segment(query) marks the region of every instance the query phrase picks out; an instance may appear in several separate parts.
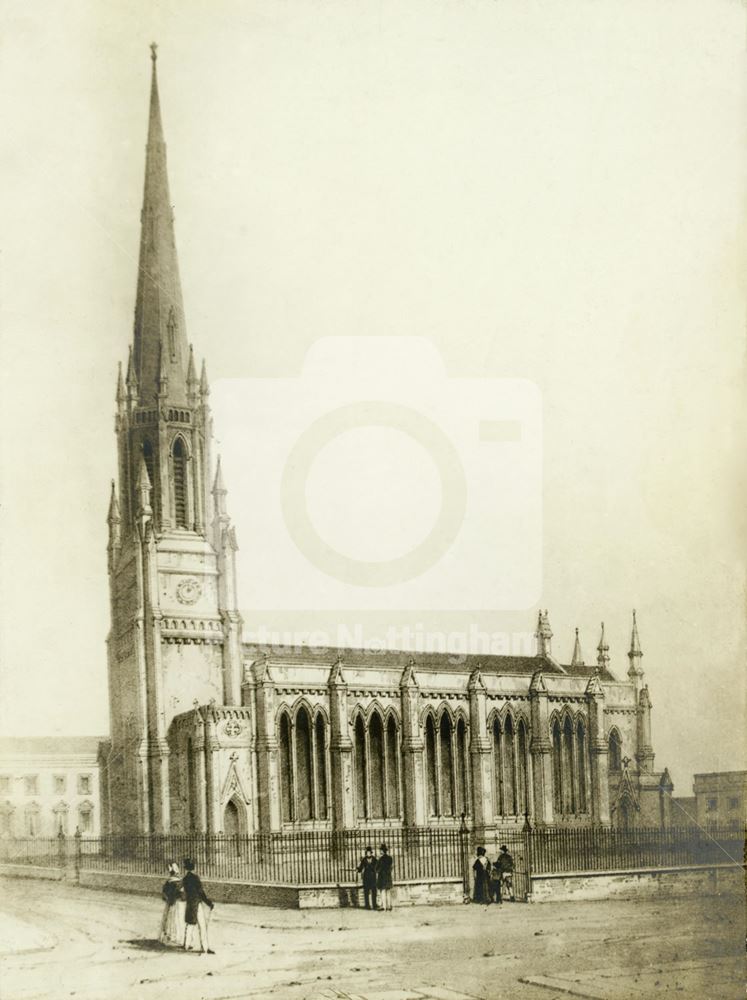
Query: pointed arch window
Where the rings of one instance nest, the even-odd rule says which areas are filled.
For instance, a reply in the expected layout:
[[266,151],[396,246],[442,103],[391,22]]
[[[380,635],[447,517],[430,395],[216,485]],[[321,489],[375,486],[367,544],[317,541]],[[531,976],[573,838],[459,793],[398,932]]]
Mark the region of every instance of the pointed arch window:
[[577,781],[577,805],[579,813],[586,813],[588,809],[587,786],[587,746],[585,725],[579,718],[576,728]]
[[617,730],[613,729],[610,733],[608,742],[609,752],[609,770],[614,771],[620,771],[622,768],[622,740]]
[[307,821],[312,818],[312,782],[311,731],[309,713],[303,705],[296,714],[294,747],[295,755],[294,765],[296,792],[296,820]]
[[183,528],[188,528],[188,498],[187,475],[187,452],[185,444],[181,436],[177,436],[174,442],[172,450],[172,458],[174,501],[174,515],[176,527]]
[[562,799],[562,811],[567,814],[572,814],[576,813],[574,766],[573,731],[573,724],[569,716],[565,717],[563,728],[562,747],[563,794]]
[[529,807],[529,762],[527,728],[523,719],[518,723],[517,732],[517,810],[520,815],[525,815],[531,811]]
[[443,712],[439,724],[441,792],[440,799],[440,814],[444,816],[454,816],[454,764],[452,742],[452,727],[451,720],[447,713]]
[[437,774],[436,755],[436,736],[433,718],[429,713],[426,721],[425,734],[426,765],[427,779],[427,797],[428,815],[433,816],[438,816]]
[[142,443],[142,453],[151,487],[151,506],[157,517],[158,513],[158,506],[159,494],[157,489],[156,476],[156,468],[154,448],[150,439],[145,438]]
[[496,718],[493,724],[493,761],[494,783],[494,813],[497,815],[503,815],[505,811],[504,796],[503,751],[503,730],[500,720]]
[[291,732],[290,719],[284,711],[280,716],[279,725],[280,776],[281,794],[281,814],[283,823],[291,823],[294,819],[293,803],[294,799],[293,788],[293,776],[291,760]]
[[285,708],[278,717],[278,737],[280,756],[281,816],[284,824],[328,819],[327,755],[328,743],[326,722],[321,712],[314,713],[302,703],[293,715]]
[[455,812],[460,815],[469,813],[468,802],[468,757],[466,725],[464,719],[460,717],[457,722],[456,731],[456,808]]
[[386,817],[400,817],[399,771],[398,760],[398,750],[399,744],[397,727],[394,717],[390,714],[386,729]]
[[367,805],[366,764],[366,735],[363,720],[359,714],[356,719],[354,731],[354,741],[356,808],[357,818],[362,819],[367,817],[368,810]]
[[553,723],[552,730],[552,752],[553,774],[553,804],[554,812],[559,815],[563,812],[563,785],[562,752],[561,733],[560,726],[557,720]]
[[505,719],[504,732],[504,752],[503,756],[504,770],[504,807],[506,815],[516,815],[517,811],[516,800],[516,759],[514,726],[512,717],[509,713]]
[[316,794],[315,819],[326,819],[328,814],[327,798],[326,747],[326,728],[324,719],[321,713],[317,713],[314,728],[315,756],[315,782]]
[[383,818],[385,811],[384,797],[385,793],[384,731],[382,721],[378,711],[374,711],[369,721],[368,731],[369,741],[369,773],[371,794],[370,798],[371,804],[370,817],[375,818]]

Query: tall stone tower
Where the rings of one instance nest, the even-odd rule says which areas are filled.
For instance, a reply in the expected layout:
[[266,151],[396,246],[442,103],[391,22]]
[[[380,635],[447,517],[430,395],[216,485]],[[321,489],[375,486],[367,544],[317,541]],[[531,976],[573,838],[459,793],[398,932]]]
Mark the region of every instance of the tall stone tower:
[[107,763],[109,828],[118,831],[163,832],[170,830],[169,753],[167,737],[171,720],[197,703],[241,704],[241,620],[237,610],[235,570],[236,538],[225,508],[225,490],[219,466],[211,479],[209,389],[204,364],[198,379],[192,349],[188,346],[176,250],[156,70],[156,48],[154,44],[134,333],[125,380],[120,370],[116,394],[119,485],[112,484],[108,553],[111,617],[108,651],[111,745]]

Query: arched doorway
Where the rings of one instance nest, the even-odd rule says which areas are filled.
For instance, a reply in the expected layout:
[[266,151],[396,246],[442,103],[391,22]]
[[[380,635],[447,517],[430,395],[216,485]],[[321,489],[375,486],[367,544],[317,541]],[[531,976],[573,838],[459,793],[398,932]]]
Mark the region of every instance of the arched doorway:
[[224,814],[223,831],[226,836],[236,836],[243,832],[242,828],[241,817],[237,803],[232,798],[225,806]]

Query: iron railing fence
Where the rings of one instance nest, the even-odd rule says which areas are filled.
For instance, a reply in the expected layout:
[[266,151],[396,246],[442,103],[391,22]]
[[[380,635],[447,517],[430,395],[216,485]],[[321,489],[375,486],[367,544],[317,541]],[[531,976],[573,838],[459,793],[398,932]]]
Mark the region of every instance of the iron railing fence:
[[562,828],[536,829],[524,834],[527,845],[528,862],[532,875],[674,867],[724,863],[745,864],[745,831],[732,828],[713,828],[705,829],[689,826],[664,828]]
[[476,847],[483,844],[492,860],[505,843],[514,859],[517,896],[525,896],[532,875],[674,867],[720,863],[745,863],[745,831],[717,828],[560,828],[514,829],[371,828],[341,831],[318,830],[232,836],[199,834],[141,835],[112,835],[96,837],[0,838],[0,862],[84,870],[163,875],[168,861],[192,858],[203,878],[266,884],[295,885],[342,885],[358,881],[357,866],[367,846],[386,843],[394,859],[394,882],[459,878],[469,892]]

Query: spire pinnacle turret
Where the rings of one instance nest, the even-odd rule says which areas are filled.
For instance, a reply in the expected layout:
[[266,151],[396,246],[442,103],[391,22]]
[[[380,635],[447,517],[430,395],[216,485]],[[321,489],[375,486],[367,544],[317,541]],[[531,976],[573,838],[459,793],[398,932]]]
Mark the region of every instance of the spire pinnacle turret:
[[115,524],[119,524],[121,521],[121,515],[116,490],[115,482],[112,478],[111,485],[110,501],[107,520],[110,525]]
[[571,663],[572,666],[583,666],[584,662],[579,637],[579,629],[575,628],[575,639]]
[[549,621],[549,614],[547,610],[543,611],[540,610],[538,616],[537,630],[535,634],[537,641],[537,656],[551,658],[551,641],[553,634]]
[[200,386],[200,391],[203,396],[208,396],[210,392],[206,369],[206,364],[204,358],[201,365]]
[[632,626],[630,648],[628,653],[629,663],[628,676],[635,682],[640,683],[643,676],[643,671],[641,665],[641,661],[643,654],[641,648],[637,625],[636,613],[635,608],[632,613]]
[[122,372],[122,367],[121,362],[118,365],[117,383],[116,392],[116,401],[118,405],[122,405],[126,399],[126,392]]
[[184,315],[174,234],[173,215],[168,185],[166,151],[162,125],[156,66],[156,45],[151,46],[152,71],[149,120],[141,227],[138,281],[135,314],[134,345],[134,369],[137,377],[140,405],[153,405],[157,397],[159,376],[167,379],[169,398],[176,403],[186,403],[187,352]]
[[597,659],[597,665],[600,672],[607,669],[610,661],[609,650],[609,646],[606,641],[605,634],[605,626],[603,621],[601,624],[601,633],[599,643],[597,647],[598,654]]

